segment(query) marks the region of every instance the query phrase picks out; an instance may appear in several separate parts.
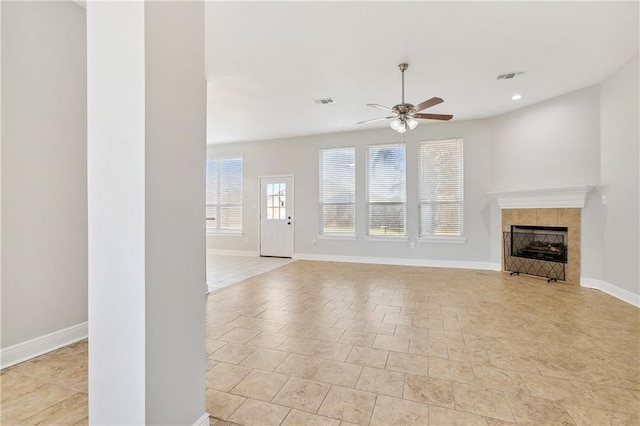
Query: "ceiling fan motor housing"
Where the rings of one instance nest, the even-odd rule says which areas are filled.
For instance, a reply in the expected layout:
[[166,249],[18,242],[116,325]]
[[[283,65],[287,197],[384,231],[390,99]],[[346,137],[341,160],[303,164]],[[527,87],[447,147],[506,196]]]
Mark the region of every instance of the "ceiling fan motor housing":
[[414,109],[414,105],[407,103],[400,103],[402,104],[395,105],[392,109],[397,113],[402,115],[405,114],[405,115],[415,111]]

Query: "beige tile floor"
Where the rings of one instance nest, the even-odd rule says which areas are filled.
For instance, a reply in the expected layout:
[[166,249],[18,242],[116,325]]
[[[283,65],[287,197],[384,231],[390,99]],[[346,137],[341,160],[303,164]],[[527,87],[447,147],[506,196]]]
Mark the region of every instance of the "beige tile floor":
[[289,258],[266,257],[250,256],[235,256],[207,254],[206,258],[207,262],[207,276],[206,278],[209,291],[214,291],[259,274],[280,267],[293,261]]
[[[493,425],[516,424],[638,425],[640,421],[640,310],[598,291],[496,272],[298,261],[210,293],[207,300],[207,410],[212,416],[212,424],[305,425],[398,425],[403,424],[438,425],[469,424]],[[2,371],[2,424],[86,423],[86,343],[80,343]],[[36,414],[25,407],[48,407]]]
[[0,425],[36,425],[40,424],[63,425],[83,425],[88,423],[87,372],[87,352],[88,346],[86,340],[59,349],[28,361],[3,370],[0,375]]

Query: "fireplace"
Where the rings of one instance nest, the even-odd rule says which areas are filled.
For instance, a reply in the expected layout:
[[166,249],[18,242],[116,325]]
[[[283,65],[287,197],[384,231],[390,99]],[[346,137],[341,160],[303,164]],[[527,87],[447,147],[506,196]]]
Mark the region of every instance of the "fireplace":
[[[587,186],[570,187],[492,192],[501,210],[502,228],[503,239],[502,250],[502,270],[509,272],[519,269],[525,273],[520,267],[526,264],[531,266],[537,275],[557,277],[558,281],[568,284],[580,284],[581,248],[581,209],[585,207],[587,195],[593,187]],[[567,230],[562,244],[552,240],[552,247],[549,251],[554,253],[553,257],[546,253],[541,255],[537,246],[522,255],[528,257],[520,257],[512,255],[511,247],[512,243],[511,235],[512,231],[519,232],[511,227],[514,226],[555,228],[559,227]],[[555,235],[555,230],[545,229],[538,232]],[[555,249],[561,249],[561,245],[567,246],[563,254],[558,254]],[[524,236],[525,239],[531,239],[531,236]],[[517,262],[518,268],[512,267]],[[544,257],[539,260],[538,256]],[[514,254],[518,252],[517,247]]]
[[522,274],[543,277],[550,282],[579,283],[580,269],[580,209],[550,208],[538,209],[502,209],[502,264],[503,270],[515,274]]
[[568,253],[567,239],[568,231],[567,227],[536,226],[518,225],[511,225],[510,240],[511,238],[510,251],[511,256],[532,259],[555,262],[567,263]]
[[524,274],[544,277],[549,282],[566,281],[566,266],[568,258],[568,248],[567,243],[568,227],[559,227],[528,225],[511,225],[511,231],[504,232],[503,238],[504,268],[512,274]]

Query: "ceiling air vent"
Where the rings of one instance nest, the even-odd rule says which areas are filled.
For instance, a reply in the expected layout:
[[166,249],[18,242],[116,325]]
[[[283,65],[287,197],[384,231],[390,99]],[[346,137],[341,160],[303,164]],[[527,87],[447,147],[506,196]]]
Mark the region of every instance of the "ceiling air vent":
[[335,103],[335,100],[332,98],[324,98],[322,99],[318,99],[314,101],[317,104],[330,104]]
[[502,74],[497,76],[497,79],[500,80],[512,79],[516,77],[520,77],[524,75],[526,73],[522,71],[517,71],[519,72],[513,72]]

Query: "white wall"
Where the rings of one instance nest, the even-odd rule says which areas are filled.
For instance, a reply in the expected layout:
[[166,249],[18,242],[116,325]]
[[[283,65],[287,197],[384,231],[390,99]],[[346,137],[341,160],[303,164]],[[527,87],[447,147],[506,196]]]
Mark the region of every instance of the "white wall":
[[603,207],[603,274],[602,278],[604,282],[634,294],[637,301],[640,294],[640,277],[638,266],[640,262],[639,235],[640,230],[639,221],[640,214],[639,205],[639,153],[640,137],[639,132],[640,122],[639,95],[639,62],[637,57],[603,82],[601,88],[601,172],[602,192],[606,199],[606,203]]
[[87,321],[87,244],[86,149],[86,38],[84,10],[72,2],[2,2],[2,265],[2,349]]
[[551,188],[576,185],[597,184],[600,178],[599,119],[599,86],[593,86],[531,106],[498,116],[491,119],[493,136],[492,151],[493,166],[492,171],[493,190],[498,191]]
[[[581,185],[590,185],[597,187],[600,180],[600,86],[592,86],[541,103],[492,118],[492,170],[493,190],[498,191],[554,188]],[[581,265],[581,276],[600,279],[602,269],[601,210],[599,194],[596,187],[589,195],[581,216],[582,242]]]
[[[2,4],[0,4],[0,320],[3,318],[2,313],[2,276],[3,278],[2,269],[2,215],[2,163],[2,105],[2,49]],[[0,325],[0,351],[2,347],[2,329]]]
[[[259,176],[293,174],[295,179],[295,201],[294,222],[295,230],[294,255],[358,257],[373,257],[381,260],[402,258],[418,263],[443,261],[482,267],[494,267],[500,260],[493,258],[489,240],[492,202],[487,194],[491,188],[490,126],[487,121],[466,121],[438,124],[421,123],[416,130],[402,136],[388,128],[277,140],[235,144],[208,145],[208,157],[244,154],[244,236],[208,236],[208,249],[258,251],[259,243]],[[417,187],[418,175],[417,150],[419,140],[452,138],[462,137],[464,141],[465,181],[464,230],[467,240],[465,244],[415,243],[415,249],[410,249],[410,243],[416,241],[418,230],[418,210]],[[407,233],[410,241],[366,241],[366,207],[365,202],[366,146],[373,144],[403,142],[407,144]],[[356,146],[357,214],[357,241],[318,239],[319,226],[318,183],[319,149],[342,146]]]

